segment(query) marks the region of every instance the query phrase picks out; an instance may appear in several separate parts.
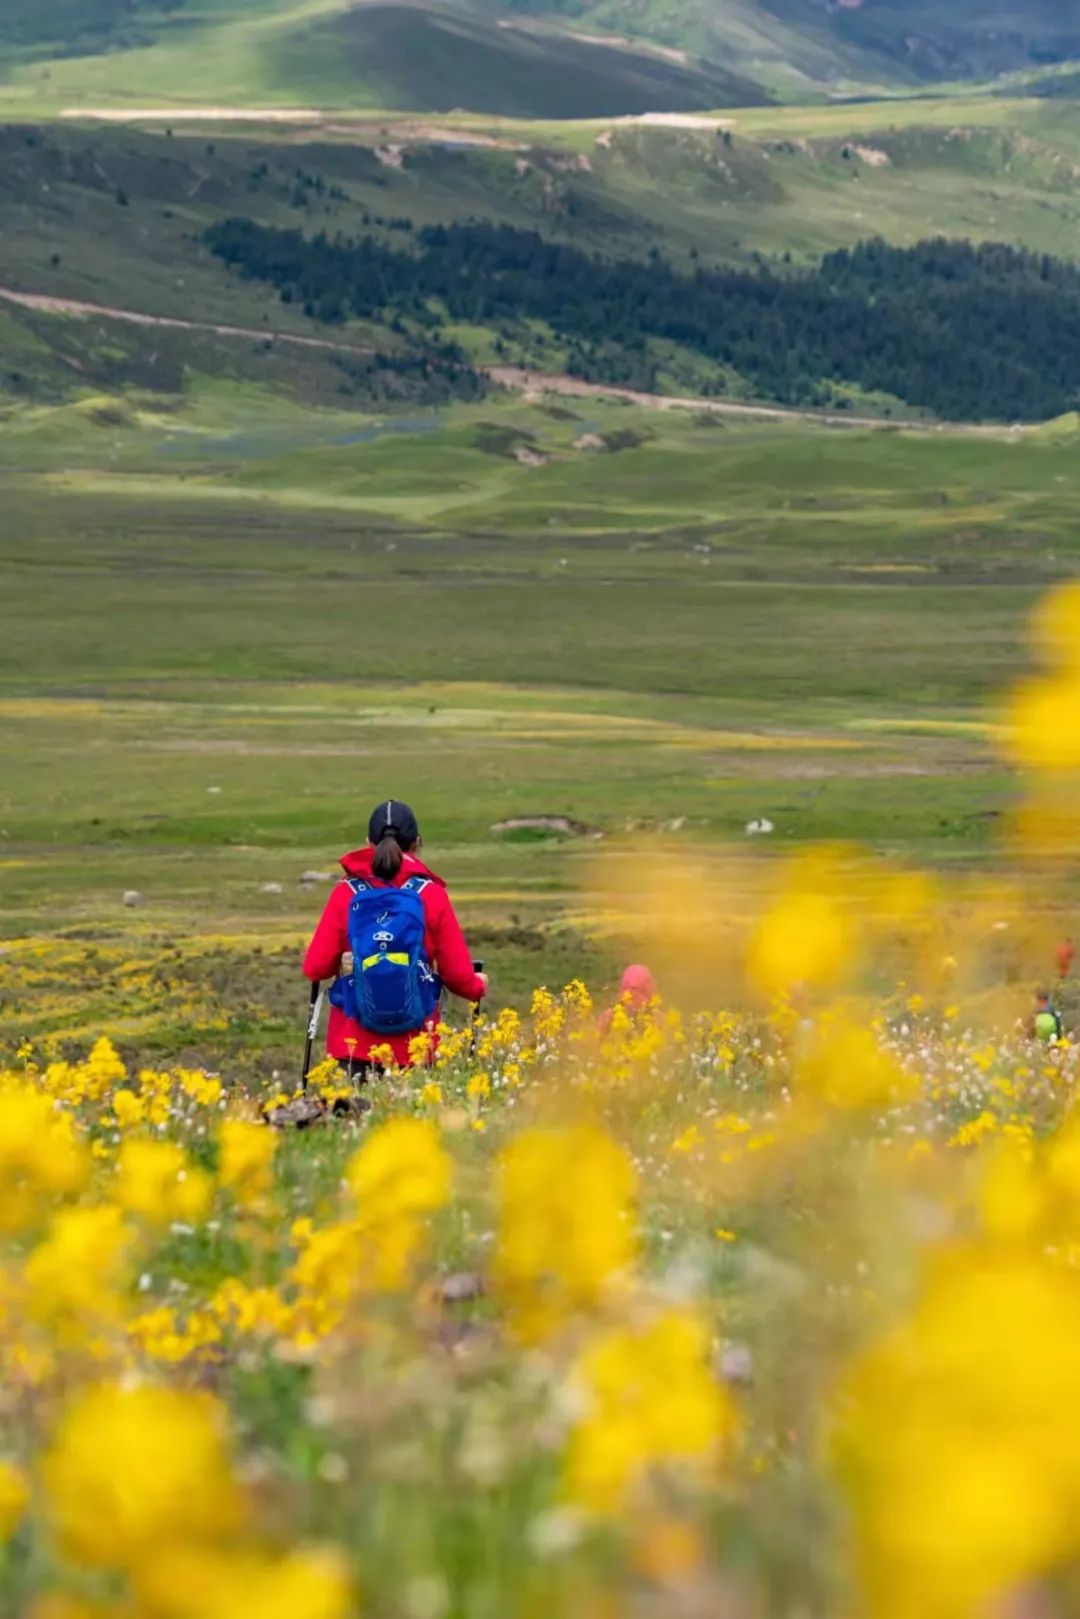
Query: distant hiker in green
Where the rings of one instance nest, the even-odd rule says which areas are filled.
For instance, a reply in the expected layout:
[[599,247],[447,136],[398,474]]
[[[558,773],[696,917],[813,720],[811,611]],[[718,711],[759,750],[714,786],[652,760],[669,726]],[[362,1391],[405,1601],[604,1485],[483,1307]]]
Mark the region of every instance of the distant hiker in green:
[[1064,1038],[1064,1026],[1060,1015],[1054,1006],[1050,993],[1046,990],[1040,990],[1036,997],[1036,1005],[1028,1024],[1028,1034],[1030,1038],[1046,1046],[1054,1046]]

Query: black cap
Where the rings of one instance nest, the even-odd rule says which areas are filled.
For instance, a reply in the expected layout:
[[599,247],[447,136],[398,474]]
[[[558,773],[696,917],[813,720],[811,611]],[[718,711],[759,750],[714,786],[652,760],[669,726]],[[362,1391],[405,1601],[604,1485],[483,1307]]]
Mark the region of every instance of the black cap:
[[386,834],[391,834],[404,850],[411,848],[419,839],[419,827],[413,811],[409,806],[400,801],[389,799],[378,804],[372,813],[369,821],[368,836],[371,843],[377,845]]

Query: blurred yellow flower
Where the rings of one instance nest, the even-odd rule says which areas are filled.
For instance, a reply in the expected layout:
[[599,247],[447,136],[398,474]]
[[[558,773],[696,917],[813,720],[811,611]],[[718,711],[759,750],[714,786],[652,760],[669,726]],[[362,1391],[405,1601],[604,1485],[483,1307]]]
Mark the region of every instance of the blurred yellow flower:
[[400,1118],[391,1121],[373,1132],[348,1165],[347,1178],[361,1219],[382,1217],[386,1215],[427,1215],[442,1206],[450,1195],[452,1167],[450,1158],[442,1146],[436,1126],[428,1120]]
[[220,1079],[197,1070],[182,1070],[177,1072],[177,1080],[181,1090],[199,1105],[210,1107],[216,1106],[223,1094],[223,1087]]
[[198,1221],[206,1213],[211,1197],[211,1178],[190,1161],[182,1148],[172,1142],[134,1139],[124,1142],[119,1155],[116,1192],[116,1199],[122,1209],[151,1223],[162,1224],[174,1221]]
[[126,1078],[126,1070],[123,1062],[109,1040],[103,1036],[96,1041],[87,1059],[80,1067],[85,1094],[92,1099],[99,1098]]
[[600,1337],[586,1349],[574,1366],[574,1381],[585,1410],[572,1432],[566,1460],[566,1490],[573,1502],[601,1515],[620,1511],[631,1494],[647,1485],[654,1469],[668,1470],[710,1483],[719,1470],[725,1441],[733,1434],[734,1418],[730,1402],[714,1376],[710,1362],[710,1336],[702,1321],[689,1311],[670,1310],[643,1327],[618,1327]]
[[298,1256],[290,1272],[290,1279],[298,1290],[296,1321],[301,1331],[311,1340],[325,1336],[340,1324],[348,1303],[360,1285],[359,1227],[356,1222],[343,1222],[305,1233]]
[[120,1088],[114,1092],[112,1100],[113,1111],[117,1124],[122,1130],[131,1129],[143,1122],[146,1116],[146,1103],[133,1091],[127,1088]]
[[0,1232],[15,1232],[38,1217],[44,1203],[81,1191],[90,1173],[90,1156],[76,1135],[70,1116],[58,1112],[51,1098],[30,1084],[17,1080],[0,1088],[0,1182],[4,1186],[0,1203]]
[[25,1513],[29,1498],[29,1486],[24,1472],[11,1462],[0,1459],[0,1543],[9,1540],[19,1525]]
[[590,1126],[523,1131],[501,1154],[498,1170],[499,1225],[492,1274],[517,1334],[534,1341],[557,1329],[573,1314],[595,1308],[614,1278],[632,1265],[638,1247],[633,1216],[637,1177],[628,1155],[605,1134]]
[[1049,665],[1080,672],[1080,581],[1073,580],[1060,586],[1044,598],[1036,610],[1032,625],[1033,640],[1037,650]]
[[234,1550],[195,1547],[169,1551],[145,1565],[137,1581],[138,1596],[155,1619],[346,1619],[353,1611],[352,1584],[345,1561],[336,1551],[325,1547],[303,1548],[277,1557],[242,1547]]
[[100,1207],[73,1208],[57,1212],[42,1242],[30,1253],[25,1270],[30,1317],[49,1331],[60,1345],[73,1347],[85,1343],[119,1322],[124,1308],[123,1292],[130,1278],[131,1234],[118,1207],[108,1204]]
[[882,1107],[908,1099],[918,1092],[919,1082],[916,1074],[908,1074],[894,1057],[885,1051],[871,1030],[846,1022],[829,1022],[817,1032],[795,1067],[795,1085],[801,1093],[830,1108],[844,1109]]
[[348,1166],[346,1178],[357,1203],[357,1248],[365,1284],[385,1291],[404,1286],[423,1239],[427,1218],[449,1201],[453,1166],[432,1121],[399,1117],[373,1132]]
[[1002,1608],[1007,1596],[1080,1552],[1080,1427],[1075,1418],[1080,1408],[1080,1280],[1073,1271],[1048,1267],[1041,1255],[970,1248],[946,1254],[932,1266],[913,1316],[863,1359],[842,1391],[835,1453],[853,1517],[862,1585],[874,1619],[973,1619]]
[[215,1544],[234,1534],[242,1520],[240,1498],[230,1473],[223,1408],[208,1396],[148,1386],[124,1387],[108,1384],[92,1388],[76,1397],[42,1463],[46,1511],[63,1557],[89,1568],[131,1571],[155,1562],[169,1545]]
[[271,1189],[273,1163],[277,1142],[274,1132],[266,1126],[241,1119],[224,1119],[219,1132],[220,1154],[218,1175],[221,1186],[230,1193],[242,1207],[256,1207]]
[[1006,716],[1008,747],[1017,762],[1026,768],[1047,772],[1071,772],[1080,770],[1080,664],[1058,676],[1033,678],[1021,683],[1014,692]]
[[776,898],[758,922],[748,945],[747,968],[752,984],[763,994],[771,998],[795,987],[815,989],[834,987],[840,982],[852,962],[858,946],[859,935],[856,919],[846,899],[839,856],[826,851],[794,857],[787,865]]

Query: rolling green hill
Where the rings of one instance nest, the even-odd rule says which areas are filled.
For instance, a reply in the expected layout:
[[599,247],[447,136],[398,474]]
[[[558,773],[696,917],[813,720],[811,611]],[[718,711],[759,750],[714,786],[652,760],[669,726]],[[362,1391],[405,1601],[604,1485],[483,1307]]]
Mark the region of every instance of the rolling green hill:
[[336,0],[295,0],[288,6],[240,0],[98,0],[52,0],[38,17],[9,4],[0,20],[0,91],[35,105],[122,104],[148,96],[165,105],[212,101],[239,106],[283,104],[444,112],[459,108],[516,117],[561,118],[691,110],[761,103],[768,96],[752,78],[725,65],[725,56],[703,63],[643,42],[576,33],[549,22],[415,0],[347,6]]
[[43,0],[39,6],[4,0],[0,4],[0,70],[7,93],[41,105],[86,103],[120,105],[146,96],[170,105],[211,101],[241,106],[299,102],[315,106],[444,112],[456,108],[523,117],[557,118],[744,105],[775,95],[799,101],[869,87],[909,90],[939,80],[975,82],[1080,58],[1080,15],[1073,0],[719,0],[526,0],[445,0],[441,3],[329,0]]
[[341,13],[316,17],[278,36],[266,51],[266,77],[293,95],[317,104],[328,94],[335,100],[346,94],[358,104],[444,113],[459,108],[511,117],[574,118],[660,111],[704,110],[718,106],[755,104],[765,98],[756,86],[720,69],[686,64],[660,54],[500,19],[495,23],[440,5],[377,1]]
[[[229,274],[204,245],[208,228],[234,215],[280,229],[372,239],[398,251],[414,251],[422,228],[475,218],[530,231],[590,254],[639,259],[658,251],[684,272],[725,264],[756,271],[759,254],[793,269],[876,235],[903,246],[937,235],[1005,242],[1080,260],[1080,132],[1060,101],[981,101],[744,111],[732,129],[611,123],[559,124],[385,121],[284,131],[274,128],[161,132],[64,124],[0,127],[0,288],[194,322],[196,330],[161,329],[150,344],[144,330],[103,318],[76,319],[8,303],[0,316],[0,388],[16,398],[63,398],[86,388],[183,390],[199,373],[256,381],[305,399],[331,403],[439,396],[455,383],[438,353],[449,340],[474,362],[562,371],[572,356],[557,326],[520,308],[502,320],[393,306],[328,330],[268,285]],[[654,336],[634,364],[601,369],[600,377],[687,395],[718,391],[752,398],[752,381],[680,343]],[[856,393],[844,402],[856,410],[896,408],[898,401]],[[274,332],[334,340],[322,349],[273,343]],[[966,108],[973,122],[965,129],[951,121]],[[203,330],[223,323],[249,336]],[[368,349],[385,356],[373,370]]]
[[701,0],[676,7],[659,0],[507,0],[516,9],[540,15],[554,14],[595,27],[609,27],[731,62],[752,75],[797,94],[810,80],[820,85],[858,82],[910,86],[941,80],[979,80],[1080,56],[1080,14],[1072,0],[862,0],[839,4],[828,0]]

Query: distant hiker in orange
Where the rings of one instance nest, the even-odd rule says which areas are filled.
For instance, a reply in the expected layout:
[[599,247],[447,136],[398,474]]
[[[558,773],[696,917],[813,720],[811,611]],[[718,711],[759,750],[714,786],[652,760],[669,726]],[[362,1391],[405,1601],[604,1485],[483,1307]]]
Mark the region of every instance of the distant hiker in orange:
[[1075,958],[1075,948],[1072,938],[1068,936],[1058,947],[1056,953],[1056,961],[1059,978],[1063,981],[1069,977]]
[[616,1008],[620,1008],[631,1017],[647,1011],[657,996],[657,988],[653,974],[647,966],[637,964],[626,967],[621,979],[619,995],[615,1005],[605,1010],[601,1017],[599,1027],[601,1035],[606,1035],[610,1028]]

